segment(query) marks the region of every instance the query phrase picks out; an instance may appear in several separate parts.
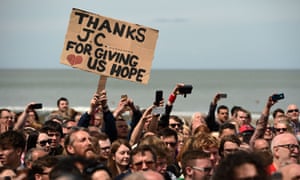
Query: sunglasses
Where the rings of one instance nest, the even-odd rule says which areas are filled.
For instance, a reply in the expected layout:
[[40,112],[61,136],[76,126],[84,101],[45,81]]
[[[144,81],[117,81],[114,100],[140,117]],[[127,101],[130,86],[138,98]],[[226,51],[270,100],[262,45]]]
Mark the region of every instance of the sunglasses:
[[166,142],[164,143],[168,146],[169,145],[172,147],[174,147],[178,144],[175,142]]
[[135,165],[137,169],[141,169],[143,164],[144,163],[147,167],[151,167],[154,163],[154,161],[140,161],[142,162],[133,163],[134,167]]
[[280,131],[286,132],[287,130],[287,128],[275,128],[276,132],[282,132]]
[[51,143],[51,139],[47,139],[49,140],[43,140],[37,143],[40,144],[41,146],[45,146],[48,142],[49,145]]
[[291,109],[286,111],[289,113],[296,112],[299,112],[299,109]]
[[170,127],[175,128],[176,126],[180,128],[182,127],[182,125],[178,123],[179,124],[175,123],[173,124],[169,124]]

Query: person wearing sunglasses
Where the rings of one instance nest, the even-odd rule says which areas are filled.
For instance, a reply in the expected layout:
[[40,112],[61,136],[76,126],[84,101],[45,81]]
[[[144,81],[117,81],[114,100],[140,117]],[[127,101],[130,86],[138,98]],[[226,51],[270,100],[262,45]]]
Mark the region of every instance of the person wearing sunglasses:
[[169,128],[170,128],[176,131],[177,132],[178,132],[182,133],[183,131],[183,120],[181,120],[178,116],[174,115],[171,115],[169,119]]
[[283,117],[279,120],[278,121],[274,127],[274,130],[273,128],[275,135],[277,135],[288,132],[293,133],[293,129],[291,125],[290,126],[290,122],[286,116]]
[[300,128],[299,115],[299,109],[297,105],[295,104],[289,104],[286,111],[286,116],[291,119],[291,120],[293,123],[293,125],[295,129],[295,133],[296,133],[300,132]]
[[43,132],[40,132],[37,139],[36,146],[37,148],[42,149],[46,152],[49,152],[50,150],[51,139],[50,138],[47,133]]
[[282,134],[276,135],[273,139],[271,143],[271,149],[273,156],[273,163],[269,166],[268,167],[268,172],[270,175],[278,170],[279,170],[280,166],[288,162],[289,163],[298,163],[299,157],[299,150],[300,152],[298,140],[295,135],[291,133],[287,132]]

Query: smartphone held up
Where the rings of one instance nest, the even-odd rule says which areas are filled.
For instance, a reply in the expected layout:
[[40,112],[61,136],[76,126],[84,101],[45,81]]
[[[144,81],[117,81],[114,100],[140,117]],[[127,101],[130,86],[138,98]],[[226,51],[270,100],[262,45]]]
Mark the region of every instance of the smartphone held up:
[[42,103],[35,103],[37,104],[32,104],[28,107],[31,109],[42,109],[43,107]]
[[279,93],[277,94],[273,94],[272,97],[272,101],[277,101],[285,98],[284,93]]
[[155,93],[155,98],[154,105],[157,105],[155,106],[157,107],[153,108],[152,113],[153,115],[157,115],[165,113],[164,112],[164,107],[159,106],[161,101],[163,100],[163,91],[161,90],[157,90]]

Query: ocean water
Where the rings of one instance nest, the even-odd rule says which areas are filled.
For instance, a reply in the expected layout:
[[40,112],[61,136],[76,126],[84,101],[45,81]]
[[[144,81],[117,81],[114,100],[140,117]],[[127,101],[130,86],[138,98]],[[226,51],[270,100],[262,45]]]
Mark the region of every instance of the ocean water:
[[[272,107],[273,109],[278,108],[286,109],[288,104],[293,103],[300,105],[300,70],[152,70],[149,83],[146,85],[112,78],[108,78],[106,88],[111,109],[116,107],[121,95],[126,94],[134,100],[135,104],[143,108],[150,106],[154,100],[155,90],[163,90],[166,101],[170,93],[177,83],[193,84],[192,94],[187,95],[186,97],[178,96],[173,109],[173,114],[184,115],[189,115],[197,111],[207,113],[209,105],[216,93],[221,92],[229,94],[226,99],[223,99],[218,103],[226,105],[230,108],[234,105],[241,106],[255,114],[260,113],[265,104],[267,99],[271,94],[281,92],[285,94],[285,99],[280,101]],[[0,107],[10,108],[13,110],[21,110],[30,102],[41,102],[44,106],[43,110],[49,111],[56,108],[56,102],[59,97],[65,97],[69,99],[70,106],[80,111],[84,111],[88,108],[90,100],[97,88],[99,76],[91,73],[75,69],[45,70],[12,70],[2,69],[0,72]]]

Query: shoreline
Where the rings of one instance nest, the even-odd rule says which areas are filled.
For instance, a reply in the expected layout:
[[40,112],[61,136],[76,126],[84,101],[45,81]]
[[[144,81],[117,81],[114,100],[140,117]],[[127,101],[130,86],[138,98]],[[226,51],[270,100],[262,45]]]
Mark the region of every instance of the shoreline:
[[[57,107],[43,107],[43,109],[36,109],[36,111],[38,114],[42,123],[45,119],[52,111],[57,110]],[[188,122],[190,122],[192,116],[195,111],[191,112],[187,111],[173,111],[172,110],[171,115],[176,115]],[[10,106],[12,107],[7,106],[9,107],[4,107],[11,110],[16,113],[24,111],[24,108],[26,107],[17,107],[19,106],[14,107]],[[252,119],[252,123],[253,125],[258,118],[259,118],[261,113],[259,112],[251,112]],[[88,107],[79,106],[77,107],[70,107],[77,111],[83,113],[87,111],[88,109]],[[125,112],[125,119],[128,115],[127,112],[126,114]],[[207,112],[199,111],[206,114],[207,114]],[[111,110],[115,109],[115,107],[112,107]],[[270,118],[270,122],[271,120],[273,118]]]

